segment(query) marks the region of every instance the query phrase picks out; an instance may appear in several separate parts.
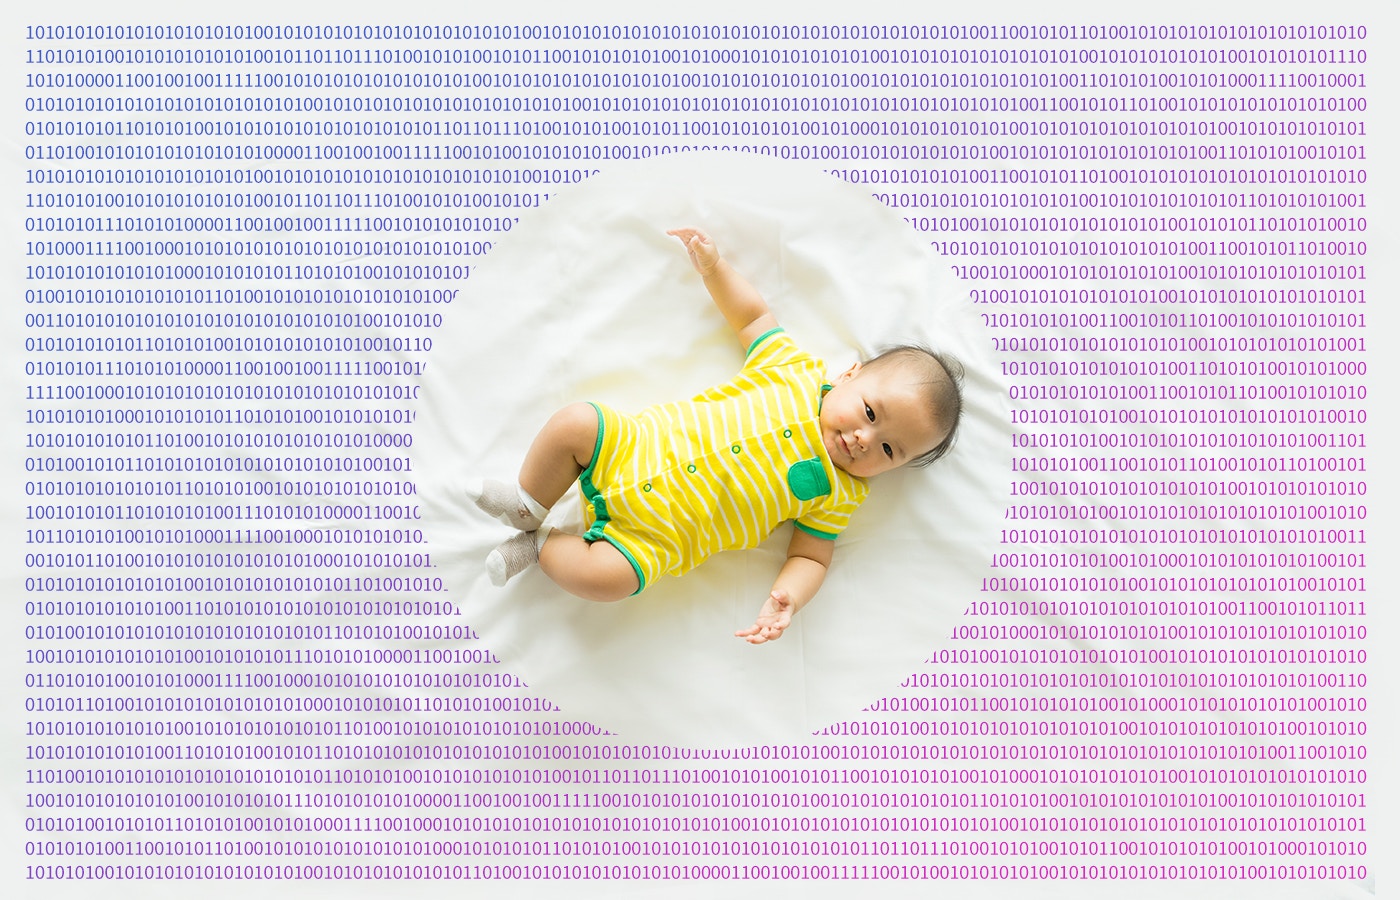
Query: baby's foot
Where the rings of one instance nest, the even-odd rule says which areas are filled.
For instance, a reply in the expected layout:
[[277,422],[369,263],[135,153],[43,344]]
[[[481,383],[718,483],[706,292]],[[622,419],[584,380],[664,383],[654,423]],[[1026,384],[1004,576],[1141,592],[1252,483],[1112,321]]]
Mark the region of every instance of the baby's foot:
[[517,486],[492,479],[470,479],[464,485],[465,493],[485,512],[510,526],[526,532],[537,530],[548,511]]
[[485,566],[492,583],[498,587],[505,585],[507,581],[530,566],[538,563],[539,553],[536,533],[524,532],[513,536],[492,550],[487,556]]

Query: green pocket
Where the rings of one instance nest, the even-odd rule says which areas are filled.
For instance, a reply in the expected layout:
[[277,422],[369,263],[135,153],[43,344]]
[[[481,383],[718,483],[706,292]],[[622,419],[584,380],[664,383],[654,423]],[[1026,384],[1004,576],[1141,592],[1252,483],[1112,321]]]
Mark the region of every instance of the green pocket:
[[819,457],[797,462],[790,467],[787,476],[788,485],[795,496],[800,500],[805,501],[829,494],[832,487]]

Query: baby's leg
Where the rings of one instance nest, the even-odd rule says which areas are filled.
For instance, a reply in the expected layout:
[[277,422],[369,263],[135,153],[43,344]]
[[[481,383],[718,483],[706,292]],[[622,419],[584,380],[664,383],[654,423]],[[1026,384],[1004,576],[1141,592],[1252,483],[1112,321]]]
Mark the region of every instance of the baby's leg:
[[538,529],[548,511],[591,460],[597,438],[597,412],[590,404],[575,403],[556,412],[537,435],[526,455],[517,485],[512,485],[494,480],[474,480],[465,485],[466,493],[480,508],[509,525],[527,532]]
[[[541,431],[528,451],[520,472],[520,485],[543,504],[552,505],[575,481],[592,460],[599,434],[598,412],[590,403],[576,403],[559,410]],[[576,596],[593,601],[616,601],[635,593],[639,587],[638,577],[630,562],[615,546],[601,540],[590,543],[575,535],[554,531],[539,546],[539,563],[543,571],[558,585]]]
[[616,547],[603,540],[588,543],[578,536],[555,531],[550,533],[539,552],[539,563],[543,571],[558,585],[576,596],[593,601],[616,601],[634,594],[639,588],[638,577],[630,562]]
[[519,475],[520,487],[546,508],[551,507],[577,479],[584,468],[591,462],[598,436],[598,412],[589,403],[575,403],[558,410],[539,432],[526,454]]

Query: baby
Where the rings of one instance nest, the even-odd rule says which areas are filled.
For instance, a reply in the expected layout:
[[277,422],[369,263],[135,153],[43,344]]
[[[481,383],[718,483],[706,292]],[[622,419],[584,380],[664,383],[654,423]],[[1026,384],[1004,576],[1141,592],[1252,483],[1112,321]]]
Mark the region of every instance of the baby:
[[[479,507],[522,532],[490,552],[486,570],[498,586],[536,562],[557,585],[586,600],[613,601],[637,593],[661,575],[681,575],[718,551],[755,547],[786,519],[795,522],[787,557],[753,625],[734,634],[756,644],[780,638],[793,616],[818,592],[833,557],[834,541],[869,491],[865,479],[906,464],[927,465],[950,448],[961,413],[960,364],[919,347],[900,347],[850,367],[825,385],[823,364],[796,348],[757,291],[722,258],[710,236],[690,227],[667,232],[681,240],[715,303],[747,352],[744,364],[736,378],[684,402],[658,405],[630,417],[598,403],[575,403],[556,412],[532,442],[514,486],[495,481],[475,482],[467,490]],[[542,526],[547,511],[576,480],[583,493],[587,531],[582,537]]]

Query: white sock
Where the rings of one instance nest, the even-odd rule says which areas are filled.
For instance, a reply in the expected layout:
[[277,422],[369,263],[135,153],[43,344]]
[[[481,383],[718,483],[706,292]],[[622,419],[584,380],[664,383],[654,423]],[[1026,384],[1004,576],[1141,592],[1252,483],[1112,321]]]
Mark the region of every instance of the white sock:
[[485,564],[488,575],[495,586],[503,586],[510,579],[530,566],[538,563],[540,549],[553,528],[546,526],[531,532],[524,532],[515,535],[496,547],[488,554]]
[[521,503],[532,516],[541,521],[548,515],[548,508],[544,506],[537,501],[517,483],[516,487],[518,498]]
[[465,493],[485,512],[510,526],[526,532],[538,530],[549,509],[540,504],[521,487],[493,479],[471,479],[464,484]]

